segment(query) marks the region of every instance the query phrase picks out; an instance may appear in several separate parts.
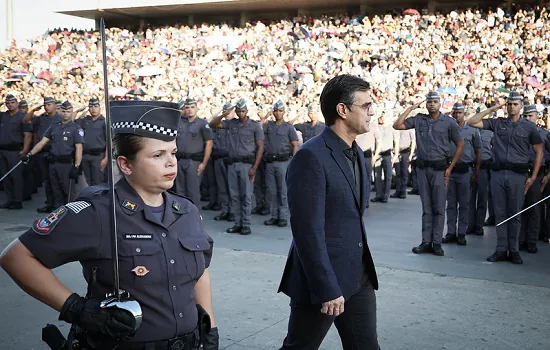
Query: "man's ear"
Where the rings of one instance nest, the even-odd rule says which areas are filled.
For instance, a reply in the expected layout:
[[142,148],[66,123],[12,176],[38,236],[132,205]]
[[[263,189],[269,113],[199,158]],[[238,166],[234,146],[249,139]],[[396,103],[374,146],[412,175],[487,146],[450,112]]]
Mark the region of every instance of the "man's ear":
[[341,103],[336,106],[337,113],[341,116],[340,117],[343,119],[347,119],[347,113],[349,110],[347,106],[345,104]]

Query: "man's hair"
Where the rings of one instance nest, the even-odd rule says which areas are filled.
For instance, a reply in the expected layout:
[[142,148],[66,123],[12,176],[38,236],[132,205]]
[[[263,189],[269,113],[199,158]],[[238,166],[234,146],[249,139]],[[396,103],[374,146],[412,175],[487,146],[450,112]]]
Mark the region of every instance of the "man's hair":
[[336,109],[338,104],[342,103],[351,109],[355,99],[355,93],[358,91],[365,91],[370,89],[369,83],[358,77],[345,74],[343,75],[338,75],[327,82],[320,96],[320,102],[321,110],[327,126],[333,125],[340,117]]

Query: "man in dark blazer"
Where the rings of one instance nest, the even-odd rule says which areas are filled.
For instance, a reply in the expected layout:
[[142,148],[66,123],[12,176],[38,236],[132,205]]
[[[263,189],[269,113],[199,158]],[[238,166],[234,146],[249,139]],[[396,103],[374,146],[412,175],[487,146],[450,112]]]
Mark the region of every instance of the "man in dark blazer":
[[363,216],[367,203],[367,180],[365,159],[362,151],[355,142],[356,135],[368,132],[373,110],[369,84],[360,78],[349,75],[340,75],[330,80],[324,88],[320,98],[321,108],[327,127],[321,134],[306,142],[296,154],[290,164],[287,173],[288,198],[293,239],[279,290],[291,298],[291,310],[287,334],[281,350],[309,350],[318,349],[334,321],[339,332],[344,350],[379,350],[376,327],[376,297],[374,291],[378,289],[378,281],[373,261],[368,247]]

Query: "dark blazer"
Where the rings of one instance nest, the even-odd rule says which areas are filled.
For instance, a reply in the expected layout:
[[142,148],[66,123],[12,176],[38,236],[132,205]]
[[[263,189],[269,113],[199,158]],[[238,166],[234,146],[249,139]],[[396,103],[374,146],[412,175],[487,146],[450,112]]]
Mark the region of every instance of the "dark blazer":
[[356,145],[362,181],[362,193],[357,193],[352,171],[339,143],[338,137],[328,126],[321,134],[305,143],[293,158],[288,168],[286,180],[288,189],[288,198],[293,239],[287,261],[278,292],[282,292],[289,296],[292,304],[319,304],[343,296],[347,301],[357,290],[361,276],[362,258],[361,251],[364,255],[368,277],[374,288],[378,290],[378,282],[374,264],[367,243],[363,217],[366,206],[367,177],[363,151]]

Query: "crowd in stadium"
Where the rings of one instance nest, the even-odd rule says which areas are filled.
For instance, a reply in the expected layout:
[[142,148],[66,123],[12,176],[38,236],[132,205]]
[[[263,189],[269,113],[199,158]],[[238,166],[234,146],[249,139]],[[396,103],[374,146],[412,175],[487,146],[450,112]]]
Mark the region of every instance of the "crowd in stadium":
[[[159,98],[178,102],[189,95],[198,100],[202,115],[208,118],[212,108],[221,107],[226,100],[246,99],[259,110],[267,108],[278,98],[287,102],[291,114],[306,115],[308,105],[317,102],[320,90],[329,78],[339,73],[349,73],[363,77],[370,82],[379,101],[383,101],[386,110],[409,102],[431,90],[438,90],[451,106],[454,100],[463,100],[467,107],[475,108],[481,104],[491,105],[496,97],[512,89],[520,91],[530,103],[550,104],[550,23],[546,8],[454,11],[442,14],[421,14],[414,10],[380,16],[340,16],[312,18],[302,17],[270,23],[250,23],[241,29],[226,25],[170,26],[133,32],[126,29],[109,28],[107,37],[110,95],[119,98]],[[0,98],[11,92],[28,101],[31,108],[39,104],[43,96],[50,96],[84,106],[91,96],[104,97],[99,32],[56,30],[0,53],[0,75],[6,82],[0,85]]]

